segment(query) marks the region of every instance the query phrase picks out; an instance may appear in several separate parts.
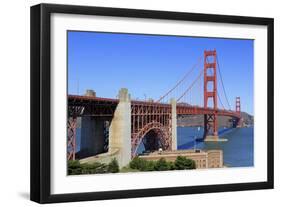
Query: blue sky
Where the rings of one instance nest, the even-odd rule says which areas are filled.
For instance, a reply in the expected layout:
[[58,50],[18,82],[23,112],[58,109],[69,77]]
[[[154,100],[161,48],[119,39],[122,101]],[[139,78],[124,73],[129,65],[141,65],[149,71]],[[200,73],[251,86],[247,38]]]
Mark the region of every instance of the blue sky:
[[[68,94],[76,94],[83,95],[86,89],[92,89],[96,91],[98,97],[102,97],[115,98],[120,88],[128,88],[129,92],[134,99],[139,99],[150,98],[157,99],[176,84],[179,79],[188,72],[203,54],[204,50],[217,49],[220,68],[229,102],[233,109],[236,95],[241,97],[241,110],[253,114],[253,52],[254,40],[249,40],[210,38],[202,38],[170,36],[105,33],[68,31]],[[203,81],[203,75],[197,86],[189,97],[198,105],[203,105],[202,89]],[[192,82],[199,73],[203,66],[203,60],[201,64],[194,71],[187,80],[186,87]],[[218,89],[224,106],[227,106],[222,90],[221,83],[218,82]],[[184,91],[184,86],[178,92],[177,96]]]

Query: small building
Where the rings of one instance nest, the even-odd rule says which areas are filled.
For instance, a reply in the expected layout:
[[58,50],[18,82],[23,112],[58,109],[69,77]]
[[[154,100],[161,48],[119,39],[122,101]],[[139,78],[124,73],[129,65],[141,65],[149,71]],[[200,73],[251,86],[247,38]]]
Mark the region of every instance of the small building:
[[162,158],[164,158],[168,161],[175,161],[178,156],[182,156],[195,161],[197,170],[198,169],[211,168],[222,168],[223,166],[223,154],[222,150],[209,150],[205,151],[201,150],[178,150],[174,151],[169,151],[155,152],[148,154],[144,155],[140,155],[139,157],[146,160],[158,160]]

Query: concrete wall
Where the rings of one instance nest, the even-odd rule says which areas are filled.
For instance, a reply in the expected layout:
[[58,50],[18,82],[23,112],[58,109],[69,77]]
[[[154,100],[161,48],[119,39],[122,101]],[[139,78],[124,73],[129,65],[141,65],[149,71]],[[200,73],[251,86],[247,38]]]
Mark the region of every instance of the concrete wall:
[[218,168],[223,167],[223,151],[219,150],[209,150],[208,153],[208,168]]
[[119,102],[115,111],[109,130],[109,153],[118,150],[118,155],[115,157],[118,161],[120,167],[126,166],[130,161],[131,159],[131,104],[130,95],[128,94],[128,90],[123,88],[124,89],[120,89],[118,97],[119,97]]

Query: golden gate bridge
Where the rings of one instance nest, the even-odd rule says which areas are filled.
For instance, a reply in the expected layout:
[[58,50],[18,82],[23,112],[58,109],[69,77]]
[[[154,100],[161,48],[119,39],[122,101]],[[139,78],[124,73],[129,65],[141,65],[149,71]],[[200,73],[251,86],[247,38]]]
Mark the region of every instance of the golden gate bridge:
[[[204,51],[204,56],[200,57],[197,62],[175,85],[156,101],[150,100],[130,100],[129,94],[124,93],[116,99],[92,96],[68,95],[67,147],[67,160],[76,159],[76,138],[77,120],[79,117],[90,120],[100,120],[103,124],[106,120],[113,123],[113,119],[120,120],[117,108],[119,104],[124,102],[129,103],[129,120],[124,120],[122,125],[118,124],[119,128],[128,127],[124,130],[130,133],[130,153],[131,157],[137,156],[137,149],[145,136],[152,137],[158,137],[161,143],[162,150],[176,150],[176,120],[178,115],[204,115],[204,132],[203,139],[211,138],[215,140],[218,139],[218,116],[227,116],[231,118],[233,122],[233,127],[237,127],[241,119],[241,114],[240,97],[236,97],[235,104],[235,108],[231,109],[220,69],[217,52],[216,50]],[[201,91],[203,96],[203,105],[198,105],[192,104],[193,92],[199,98]],[[200,72],[191,83],[187,86],[186,82],[190,79],[191,73]],[[114,146],[121,149],[124,145],[123,140],[117,142],[111,141]],[[94,150],[91,154],[97,154],[104,151],[99,147],[100,150]],[[203,59],[203,67],[196,71],[202,61]],[[218,81],[221,85],[222,91],[218,91]],[[227,109],[222,101],[222,96],[226,101]],[[110,133],[114,134],[114,126]],[[92,142],[88,145],[96,144]],[[105,145],[102,141],[101,145]]]

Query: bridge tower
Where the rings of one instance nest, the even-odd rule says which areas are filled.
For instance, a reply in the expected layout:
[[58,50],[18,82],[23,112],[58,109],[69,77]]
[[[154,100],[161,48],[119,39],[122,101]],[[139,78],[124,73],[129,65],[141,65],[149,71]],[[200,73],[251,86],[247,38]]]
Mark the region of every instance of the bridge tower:
[[[204,117],[204,137],[205,141],[213,141],[218,140],[218,125],[217,104],[217,73],[216,69],[217,65],[216,61],[216,50],[212,50],[206,51],[205,49],[204,54],[204,108],[212,108],[214,109],[214,113],[210,114],[205,114]],[[209,100],[211,100],[211,105],[209,105]]]
[[241,112],[240,97],[236,97],[236,112],[239,113]]
[[[235,109],[236,113],[238,113],[240,116],[241,112],[241,106],[240,97],[236,97],[235,102],[235,107],[236,111]],[[234,123],[233,126],[234,128],[239,127],[241,127],[243,124],[243,118],[241,117],[242,118],[235,119],[233,123]]]

